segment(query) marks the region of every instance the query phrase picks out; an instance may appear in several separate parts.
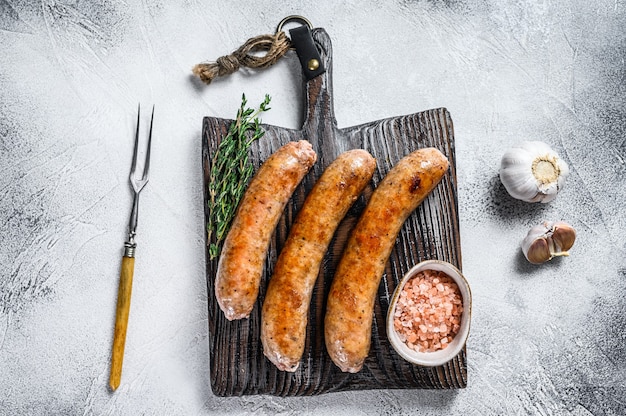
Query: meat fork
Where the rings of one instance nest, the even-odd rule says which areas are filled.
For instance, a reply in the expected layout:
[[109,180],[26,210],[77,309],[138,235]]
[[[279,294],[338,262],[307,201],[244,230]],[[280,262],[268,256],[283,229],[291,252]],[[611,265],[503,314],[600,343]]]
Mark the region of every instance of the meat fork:
[[137,178],[136,174],[139,136],[140,106],[138,106],[138,114],[133,156],[129,178],[134,194],[132,208],[128,228],[128,238],[124,245],[124,252],[122,260],[117,302],[115,327],[113,343],[109,385],[114,392],[120,385],[123,360],[130,305],[134,268],[136,244],[135,239],[137,226],[139,194],[148,182],[148,177],[150,161],[150,154],[152,135],[152,128],[154,116],[154,105],[153,107],[143,172],[141,178]]

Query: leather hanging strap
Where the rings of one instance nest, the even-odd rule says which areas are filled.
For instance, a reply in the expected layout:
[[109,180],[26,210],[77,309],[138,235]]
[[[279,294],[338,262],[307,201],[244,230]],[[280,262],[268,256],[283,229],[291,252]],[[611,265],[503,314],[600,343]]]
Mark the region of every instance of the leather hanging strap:
[[[274,35],[263,35],[251,38],[231,54],[220,57],[216,61],[196,64],[191,71],[206,84],[210,84],[215,78],[231,74],[243,67],[255,69],[266,68],[273,65],[291,49],[295,49],[302,66],[305,78],[309,80],[323,73],[325,69],[311,34],[311,23],[306,19],[299,16],[288,16],[280,22]],[[299,21],[305,24],[289,31],[291,40],[282,29],[283,25],[291,21]],[[260,56],[258,52],[266,52]]]

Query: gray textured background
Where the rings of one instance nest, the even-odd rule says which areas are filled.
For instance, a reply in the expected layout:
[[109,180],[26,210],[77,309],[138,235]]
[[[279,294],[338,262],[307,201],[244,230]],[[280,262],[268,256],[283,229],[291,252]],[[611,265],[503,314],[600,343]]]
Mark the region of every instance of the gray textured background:
[[[371,415],[377,414],[626,415],[626,216],[623,209],[626,193],[626,5],[623,0],[575,1],[377,1],[211,2],[0,0],[0,415],[274,414]],[[250,37],[273,32],[278,21],[289,14],[303,14],[333,38],[335,106],[340,127],[441,106],[448,107],[456,127],[463,267],[475,297],[472,330],[468,343],[469,387],[460,391],[387,391],[340,393],[312,398],[216,398],[209,389],[200,137],[202,116],[234,117],[242,91],[256,104],[266,92],[273,96],[272,110],[262,118],[266,123],[299,129],[302,119],[300,70],[293,56],[262,72],[241,71],[206,88],[189,75],[192,65],[229,53]],[[142,196],[134,290],[122,387],[113,395],[106,389],[120,258],[131,198],[127,179],[137,102],[157,105],[151,179]],[[552,204],[533,205],[511,200],[497,178],[500,157],[508,146],[526,139],[547,141],[572,167],[565,189]],[[527,264],[518,247],[528,228],[544,219],[569,221],[579,234],[571,256],[539,267]]]

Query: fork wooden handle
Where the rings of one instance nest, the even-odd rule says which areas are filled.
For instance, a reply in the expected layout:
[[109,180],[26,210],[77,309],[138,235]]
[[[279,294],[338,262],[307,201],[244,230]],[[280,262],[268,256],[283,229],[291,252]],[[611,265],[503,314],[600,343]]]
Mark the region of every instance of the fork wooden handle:
[[131,297],[135,258],[124,256],[122,259],[121,272],[119,284],[116,311],[116,317],[112,352],[109,387],[114,391],[118,388],[120,384],[126,337]]

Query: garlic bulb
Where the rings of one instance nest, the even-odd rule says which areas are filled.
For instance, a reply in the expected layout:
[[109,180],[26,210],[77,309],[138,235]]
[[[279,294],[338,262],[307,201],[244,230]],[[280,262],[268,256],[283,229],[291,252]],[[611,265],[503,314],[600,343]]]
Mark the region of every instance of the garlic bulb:
[[528,202],[540,202],[545,203],[554,199],[559,191],[563,188],[565,180],[569,173],[569,166],[546,144],[539,141],[528,141],[507,150],[501,159],[500,178],[508,193],[514,198]]
[[563,221],[555,222],[544,221],[542,224],[532,227],[529,231],[522,243],[522,250],[528,261],[534,264],[538,264],[543,263],[557,256],[569,256],[568,250],[573,246],[576,236],[576,232],[572,226]]

